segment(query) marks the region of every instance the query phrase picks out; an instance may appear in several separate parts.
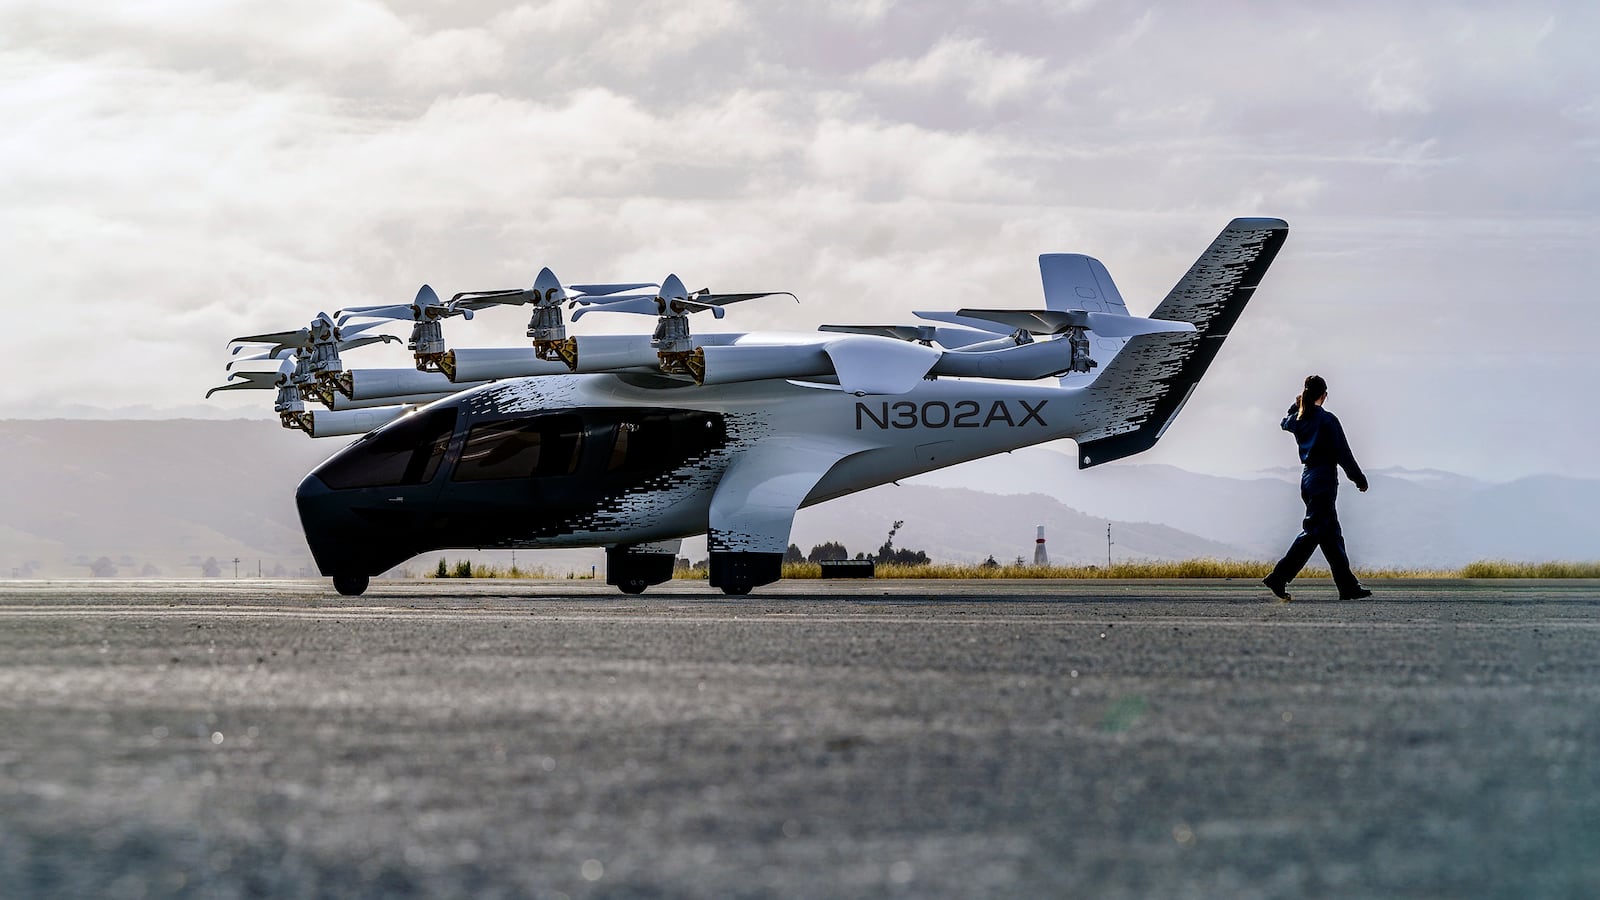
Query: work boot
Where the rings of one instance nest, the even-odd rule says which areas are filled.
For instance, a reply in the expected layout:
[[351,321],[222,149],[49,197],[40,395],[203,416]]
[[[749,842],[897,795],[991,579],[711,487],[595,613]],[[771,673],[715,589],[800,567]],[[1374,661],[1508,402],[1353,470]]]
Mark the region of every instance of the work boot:
[[1286,585],[1275,581],[1269,576],[1262,580],[1262,584],[1276,597],[1282,602],[1290,602],[1291,598],[1291,594],[1286,590]]
[[1341,593],[1339,600],[1344,601],[1367,600],[1373,596],[1372,591],[1362,586],[1358,585],[1354,590],[1347,594]]

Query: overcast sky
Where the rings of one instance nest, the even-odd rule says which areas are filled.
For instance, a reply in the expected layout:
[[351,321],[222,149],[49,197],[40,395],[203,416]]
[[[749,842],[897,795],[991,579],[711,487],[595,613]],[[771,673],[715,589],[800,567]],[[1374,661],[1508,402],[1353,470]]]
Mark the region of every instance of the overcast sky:
[[[1436,467],[1499,480],[1536,472],[1588,475],[1595,450],[1600,216],[1600,12],[1593,3],[1330,4],[1041,2],[555,2],[519,4],[280,0],[77,4],[0,0],[0,260],[8,282],[0,416],[203,414],[270,415],[270,394],[201,395],[222,380],[225,341],[234,334],[302,326],[318,309],[408,300],[424,280],[443,292],[525,285],[546,264],[566,280],[656,280],[670,271],[720,290],[790,289],[802,299],[739,306],[722,327],[811,329],[823,321],[904,321],[912,308],[1041,305],[1036,255],[1083,251],[1106,262],[1135,314],[1146,314],[1231,216],[1275,215],[1291,222],[1290,240],[1215,365],[1161,445],[1138,459],[1224,474],[1296,462],[1276,422],[1307,372],[1321,372],[1364,466]],[[527,314],[515,311],[446,330],[455,345],[520,344]],[[623,317],[594,316],[574,331],[618,327]]]

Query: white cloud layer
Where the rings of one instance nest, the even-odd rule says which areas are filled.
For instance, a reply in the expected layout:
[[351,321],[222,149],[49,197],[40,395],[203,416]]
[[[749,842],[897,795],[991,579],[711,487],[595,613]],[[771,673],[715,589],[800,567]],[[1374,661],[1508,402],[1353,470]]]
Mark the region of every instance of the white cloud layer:
[[[728,2],[387,4],[366,0],[65,5],[0,1],[0,224],[13,336],[0,385],[0,415],[56,415],[86,406],[186,408],[221,377],[222,343],[235,333],[299,325],[319,309],[409,298],[424,280],[447,292],[523,283],[547,263],[568,279],[656,278],[670,270],[720,289],[791,288],[805,303],[741,307],[728,326],[810,328],[823,321],[894,320],[933,303],[1038,303],[1037,253],[1075,249],[1105,260],[1137,313],[1149,309],[1230,216],[1284,215],[1293,228],[1285,253],[1182,418],[1148,459],[1222,472],[1287,461],[1273,423],[1300,377],[1321,370],[1368,464],[1451,468],[1495,478],[1542,470],[1582,474],[1600,430],[1582,415],[1594,376],[1600,131],[1594,96],[1600,65],[1588,46],[1600,17],[1588,4],[1474,5],[1418,11],[1372,3],[1324,11],[1242,4],[1134,12],[1109,4],[747,6]],[[487,343],[520,343],[518,316],[488,317],[452,334]],[[263,396],[219,395],[212,408],[261,411]]]
[[1045,67],[1045,60],[1019,54],[997,52],[981,40],[945,37],[920,58],[887,60],[874,65],[865,72],[864,79],[868,84],[885,84],[927,89],[956,89],[971,102],[985,106],[992,106],[1005,100],[1022,98],[1038,87],[1037,82]]

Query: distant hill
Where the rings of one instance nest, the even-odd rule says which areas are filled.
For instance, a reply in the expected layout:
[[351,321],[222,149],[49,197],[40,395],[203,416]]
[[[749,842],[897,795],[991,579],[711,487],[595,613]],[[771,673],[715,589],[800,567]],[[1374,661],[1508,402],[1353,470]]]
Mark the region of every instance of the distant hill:
[[[1498,485],[1439,470],[1369,469],[1370,491],[1362,495],[1346,483],[1341,489],[1340,512],[1351,556],[1358,565],[1453,567],[1478,559],[1549,560],[1592,560],[1600,557],[1600,480],[1535,475]],[[1299,468],[1269,471],[1256,478],[1231,478],[1197,474],[1173,467],[1125,462],[1079,471],[1073,458],[1047,444],[917,477],[907,483],[937,486],[983,484],[986,489],[1006,493],[1044,493],[1086,513],[1163,524],[1242,549],[1249,558],[1275,559],[1295,534],[1303,511],[1298,494]]]
[[119,575],[199,576],[203,559],[216,558],[231,576],[234,556],[241,558],[240,572],[257,570],[297,573],[311,564],[293,505],[293,491],[304,473],[342,444],[312,441],[284,431],[274,422],[250,420],[168,420],[162,421],[0,420],[0,450],[7,463],[0,477],[6,502],[0,508],[0,576],[20,567],[50,576],[89,575],[88,563],[104,555],[116,565]]
[[1162,524],[1139,523],[1088,515],[1044,494],[1001,495],[963,488],[947,488],[907,483],[883,486],[803,510],[797,517],[791,540],[805,551],[826,540],[840,541],[852,552],[872,553],[881,545],[894,521],[906,521],[895,538],[895,546],[924,551],[937,561],[977,563],[991,555],[1003,563],[1020,556],[1032,562],[1036,526],[1044,524],[1051,561],[1072,564],[1105,564],[1108,524],[1112,529],[1114,559],[1184,559],[1200,557],[1243,558],[1244,549]]
[[[215,559],[229,576],[237,556],[241,574],[312,571],[293,504],[293,489],[308,470],[347,442],[342,439],[313,441],[262,420],[0,420],[0,575],[85,576],[102,556],[122,575],[197,576],[205,559]],[[1115,559],[1274,558],[1294,534],[1301,514],[1293,471],[1272,472],[1255,479],[1221,478],[1169,467],[1120,463],[1080,472],[1069,457],[1046,446],[994,457],[825,503],[798,514],[791,540],[805,550],[831,539],[856,552],[876,551],[894,521],[905,520],[895,545],[925,551],[937,561],[1031,560],[1035,525],[1045,525],[1052,561],[1089,563],[1105,560],[1107,524],[1111,525]],[[1349,489],[1341,504],[1354,560],[1369,565],[1456,565],[1479,558],[1590,560],[1600,555],[1600,528],[1590,511],[1600,506],[1600,481],[1544,476],[1491,485],[1447,473],[1379,470],[1366,496]],[[518,551],[517,563],[557,572],[584,571],[603,562],[600,550]],[[684,555],[704,558],[704,540],[685,542]],[[408,563],[413,570],[432,567],[436,554]],[[506,565],[509,552],[476,557]]]

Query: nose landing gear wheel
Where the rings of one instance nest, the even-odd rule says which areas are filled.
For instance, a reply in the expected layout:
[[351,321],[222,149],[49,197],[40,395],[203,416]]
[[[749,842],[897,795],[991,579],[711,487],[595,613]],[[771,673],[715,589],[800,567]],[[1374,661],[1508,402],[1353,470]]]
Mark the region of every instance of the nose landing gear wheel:
[[649,584],[648,582],[637,580],[628,580],[620,583],[618,586],[622,592],[635,595],[644,593]]
[[752,584],[745,582],[737,582],[722,585],[722,590],[726,595],[735,596],[744,596],[749,594],[753,588]]
[[339,594],[346,596],[359,596],[369,587],[369,576],[363,575],[337,575],[333,577],[333,585]]

